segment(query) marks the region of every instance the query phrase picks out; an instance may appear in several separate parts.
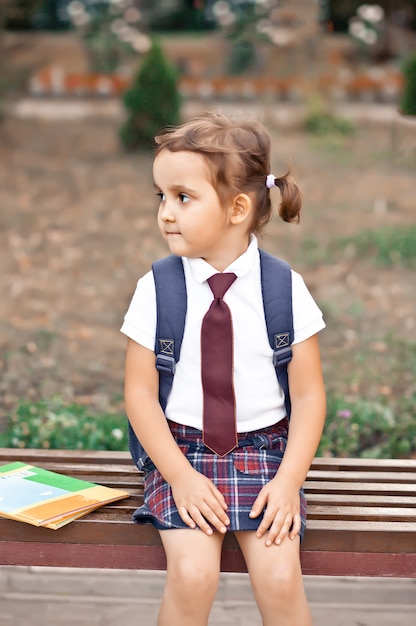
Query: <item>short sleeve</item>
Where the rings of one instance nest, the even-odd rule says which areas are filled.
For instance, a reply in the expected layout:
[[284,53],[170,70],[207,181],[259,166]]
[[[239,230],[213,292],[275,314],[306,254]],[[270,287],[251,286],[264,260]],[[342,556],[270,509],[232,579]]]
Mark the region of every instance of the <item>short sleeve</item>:
[[121,332],[141,345],[153,351],[155,344],[156,322],[156,298],[153,272],[149,272],[138,281],[136,289],[126,314],[121,328]]
[[323,315],[306,286],[302,276],[292,270],[292,300],[293,312],[294,334],[294,344],[299,343],[309,338],[324,328],[325,328],[325,323],[323,319]]

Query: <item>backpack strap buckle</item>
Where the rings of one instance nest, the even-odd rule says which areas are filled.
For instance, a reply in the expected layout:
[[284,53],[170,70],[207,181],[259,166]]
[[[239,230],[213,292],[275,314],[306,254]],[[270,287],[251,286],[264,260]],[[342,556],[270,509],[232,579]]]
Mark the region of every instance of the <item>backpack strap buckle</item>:
[[156,367],[160,374],[167,376],[169,375],[172,376],[175,374],[176,366],[175,357],[160,353],[156,355]]
[[273,364],[275,368],[280,367],[287,364],[291,361],[292,357],[292,350],[290,346],[289,347],[285,347],[274,351],[273,356]]
[[275,335],[274,336],[274,342],[273,364],[275,368],[280,367],[286,365],[291,361],[292,355],[292,350],[290,344],[290,337],[289,333],[280,333]]

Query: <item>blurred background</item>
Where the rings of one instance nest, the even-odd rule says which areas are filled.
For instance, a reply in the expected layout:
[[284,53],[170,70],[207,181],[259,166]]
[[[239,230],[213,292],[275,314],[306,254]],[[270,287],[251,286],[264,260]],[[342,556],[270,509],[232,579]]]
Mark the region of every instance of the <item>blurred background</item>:
[[138,278],[150,269],[152,261],[168,253],[156,230],[156,205],[151,175],[153,135],[160,129],[207,110],[244,113],[263,121],[271,132],[273,171],[278,176],[290,165],[305,196],[301,225],[289,225],[273,218],[260,245],[291,263],[304,277],[325,316],[328,328],[320,335],[328,397],[328,416],[319,454],[329,456],[416,457],[416,369],[415,282],[416,248],[415,194],[416,150],[416,0],[385,0],[367,3],[351,0],[0,0],[0,438],[0,446],[126,449],[126,421],[123,402],[123,369],[125,338],[118,332]]

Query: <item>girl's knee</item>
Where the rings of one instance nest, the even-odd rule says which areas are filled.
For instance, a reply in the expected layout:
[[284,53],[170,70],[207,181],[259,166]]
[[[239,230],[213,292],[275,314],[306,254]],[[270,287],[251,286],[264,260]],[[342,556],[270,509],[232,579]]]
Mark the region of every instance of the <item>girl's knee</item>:
[[184,556],[176,561],[172,566],[168,568],[168,582],[173,583],[178,594],[183,595],[189,599],[200,596],[215,595],[219,582],[219,568],[211,563],[207,563],[202,560]]
[[299,566],[294,563],[280,562],[272,564],[264,569],[252,578],[253,588],[264,597],[275,600],[280,603],[290,602],[299,595],[299,591],[303,589],[303,585],[302,574]]

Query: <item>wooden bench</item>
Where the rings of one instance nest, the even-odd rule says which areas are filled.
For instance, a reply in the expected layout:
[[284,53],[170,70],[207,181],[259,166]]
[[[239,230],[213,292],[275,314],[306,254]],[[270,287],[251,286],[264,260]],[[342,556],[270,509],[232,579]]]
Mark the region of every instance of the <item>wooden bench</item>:
[[[309,504],[308,528],[301,549],[302,570],[308,575],[416,577],[416,460],[381,460],[316,458],[308,475],[305,486]],[[128,490],[132,497],[100,509],[56,531],[0,518],[0,565],[17,565],[133,569],[165,569],[165,558],[157,531],[150,525],[138,526],[131,521],[132,512],[142,503],[142,478],[126,452],[80,451],[57,451],[0,449],[0,464],[19,460],[101,484]],[[225,539],[221,571],[245,572],[245,563],[231,532]]]

